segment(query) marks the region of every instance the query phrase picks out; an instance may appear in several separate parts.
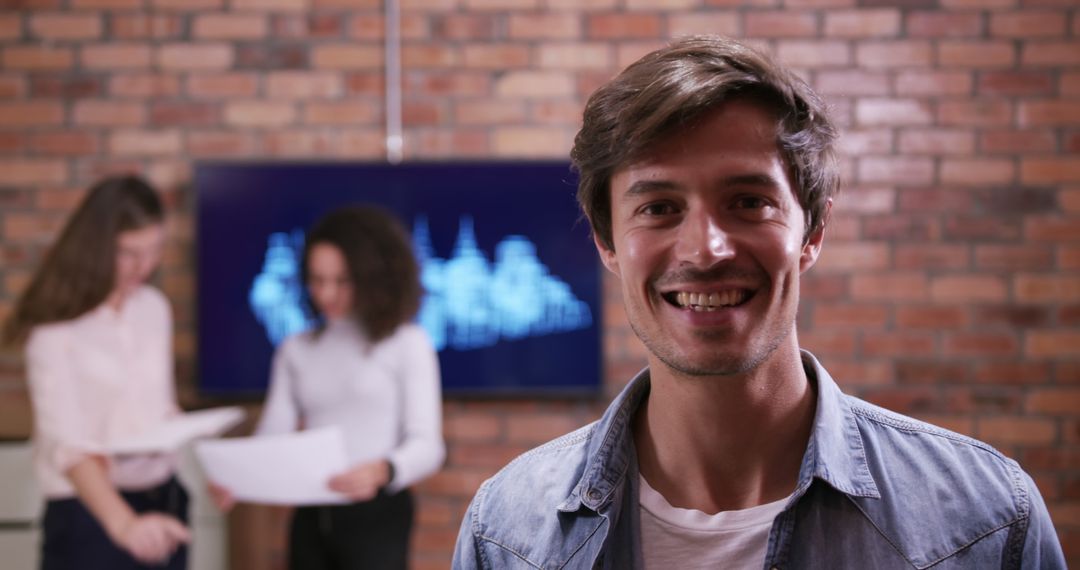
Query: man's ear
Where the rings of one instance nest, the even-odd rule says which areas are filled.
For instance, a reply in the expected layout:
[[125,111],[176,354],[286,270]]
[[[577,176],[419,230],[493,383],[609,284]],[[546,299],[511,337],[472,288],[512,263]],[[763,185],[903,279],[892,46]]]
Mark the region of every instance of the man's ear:
[[807,271],[815,264],[820,254],[824,239],[825,229],[830,218],[831,209],[833,202],[831,198],[827,202],[822,217],[822,223],[815,231],[808,235],[806,240],[802,247],[800,259],[800,273]]
[[593,233],[593,240],[601,260],[607,269],[617,276],[620,276],[618,262],[614,251],[608,248],[600,239],[594,231]]

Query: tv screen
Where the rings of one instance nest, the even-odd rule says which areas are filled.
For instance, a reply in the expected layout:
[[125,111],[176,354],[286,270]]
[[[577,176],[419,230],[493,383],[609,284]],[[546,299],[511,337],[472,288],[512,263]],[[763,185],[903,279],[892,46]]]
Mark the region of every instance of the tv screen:
[[476,162],[388,164],[326,163],[204,163],[196,164],[194,181],[196,192],[199,383],[201,393],[217,397],[261,397],[266,389],[273,350],[283,339],[317,324],[306,303],[300,268],[305,230],[329,211],[346,205],[375,204],[395,214],[411,234],[425,292],[417,319],[438,350],[445,395],[591,395],[600,388],[600,264],[575,200],[576,179],[566,162]]

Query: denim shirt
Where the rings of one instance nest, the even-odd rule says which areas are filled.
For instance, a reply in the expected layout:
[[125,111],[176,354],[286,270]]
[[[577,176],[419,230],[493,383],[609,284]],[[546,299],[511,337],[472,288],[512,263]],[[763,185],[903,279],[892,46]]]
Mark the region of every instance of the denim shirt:
[[[986,444],[883,409],[844,394],[812,355],[803,351],[804,366],[817,389],[817,404],[812,432],[800,468],[796,491],[772,525],[763,569],[910,568],[1066,568],[1062,551],[1043,500],[1030,477],[1014,462]],[[479,488],[462,522],[453,561],[454,569],[641,569],[637,462],[630,421],[650,388],[648,369],[632,380],[598,421],[521,455]]]

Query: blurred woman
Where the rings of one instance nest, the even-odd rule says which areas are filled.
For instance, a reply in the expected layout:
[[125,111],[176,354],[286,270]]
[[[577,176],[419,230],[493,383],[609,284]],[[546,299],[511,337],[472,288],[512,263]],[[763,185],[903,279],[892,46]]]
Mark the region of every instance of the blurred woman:
[[93,187],[66,224],[23,293],[2,333],[5,343],[24,344],[29,388],[34,414],[32,441],[36,478],[47,499],[43,525],[43,570],[73,569],[186,568],[187,494],[175,477],[176,459],[172,454],[113,455],[109,451],[109,442],[152,427],[180,410],[176,402],[173,373],[171,308],[162,293],[145,282],[159,265],[164,241],[163,208],[156,191],[140,178],[126,176],[105,179]]
[[[446,455],[441,432],[441,393],[437,354],[424,330],[412,322],[422,298],[417,265],[406,230],[391,215],[372,207],[354,207],[331,212],[307,234],[302,269],[311,304],[320,321],[318,328],[286,339],[275,353],[267,402],[256,431],[257,435],[277,434],[303,428],[339,426],[344,434],[351,468],[327,481],[329,487],[353,502],[336,506],[306,506],[295,509],[290,529],[289,566],[294,570],[374,568],[405,569],[414,508],[408,487],[437,471]],[[228,508],[232,502],[228,490],[211,487],[219,507]]]

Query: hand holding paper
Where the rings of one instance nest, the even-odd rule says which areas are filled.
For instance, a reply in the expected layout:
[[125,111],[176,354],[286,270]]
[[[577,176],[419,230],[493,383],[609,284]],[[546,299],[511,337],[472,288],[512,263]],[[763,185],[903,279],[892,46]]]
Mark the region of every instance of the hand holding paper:
[[184,444],[197,438],[220,435],[243,420],[245,414],[241,408],[235,406],[209,409],[184,413],[164,421],[154,429],[113,440],[107,447],[108,451],[117,454],[155,453],[170,452],[177,450]]

